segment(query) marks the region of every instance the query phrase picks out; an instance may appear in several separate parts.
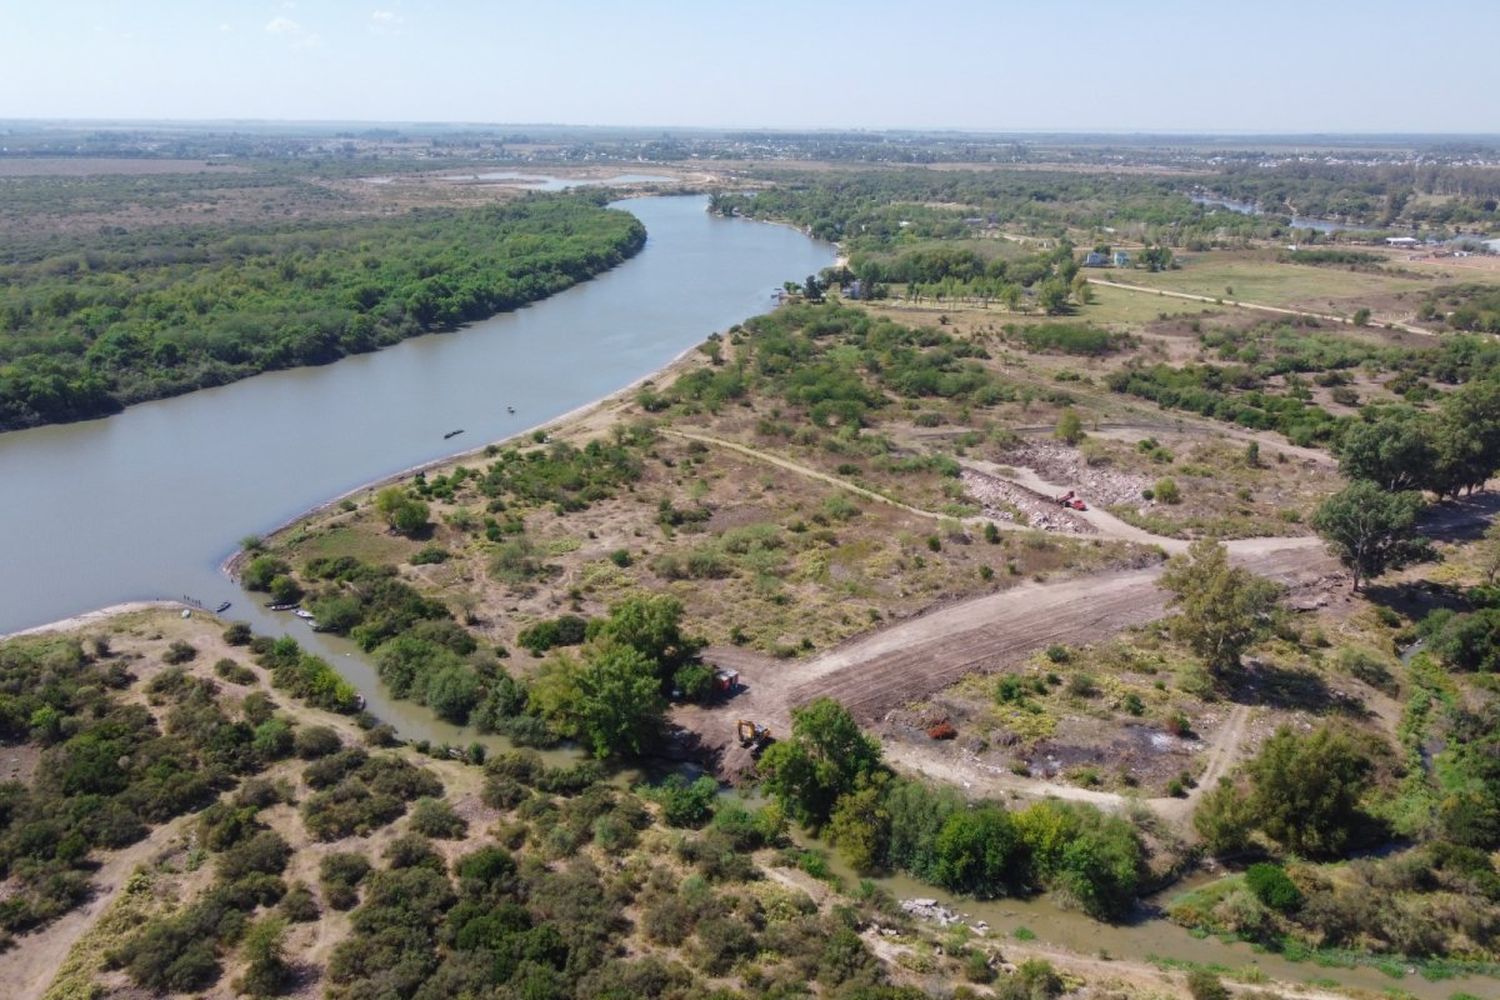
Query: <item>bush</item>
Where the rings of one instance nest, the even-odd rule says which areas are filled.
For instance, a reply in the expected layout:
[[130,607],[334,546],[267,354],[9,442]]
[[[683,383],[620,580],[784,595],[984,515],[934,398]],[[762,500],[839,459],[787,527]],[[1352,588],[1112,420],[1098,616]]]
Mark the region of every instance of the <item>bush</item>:
[[717,781],[708,776],[703,776],[690,783],[681,774],[672,774],[660,785],[643,791],[644,795],[660,804],[664,821],[670,826],[692,828],[700,827],[711,818],[719,789]]
[[196,648],[183,640],[174,640],[162,655],[163,662],[172,665],[182,664],[193,660],[197,654]]
[[350,852],[326,854],[320,863],[320,880],[328,906],[338,910],[350,910],[358,903],[356,888],[370,873],[371,865],[363,855]]
[[1156,500],[1166,504],[1173,505],[1179,504],[1182,500],[1180,489],[1173,479],[1169,477],[1163,477],[1157,481],[1152,489],[1153,496]]
[[1215,974],[1205,969],[1193,969],[1188,972],[1186,979],[1188,989],[1194,1000],[1231,1000],[1231,994]]
[[1268,907],[1284,913],[1292,913],[1301,906],[1303,895],[1281,866],[1268,863],[1258,863],[1250,866],[1245,875],[1246,884],[1259,900]]
[[316,725],[299,728],[294,739],[294,751],[299,758],[306,760],[319,759],[335,753],[343,748],[342,741],[337,732],[329,726]]
[[463,837],[467,830],[467,822],[455,813],[451,806],[446,800],[434,798],[423,798],[416,801],[412,808],[410,820],[411,829],[428,837],[440,839],[458,839]]
[[220,658],[214,665],[215,674],[230,683],[242,686],[247,686],[254,683],[257,678],[253,670],[228,658]]
[[236,622],[228,626],[224,631],[222,636],[225,642],[232,646],[240,646],[247,645],[253,637],[250,624],[243,622]]

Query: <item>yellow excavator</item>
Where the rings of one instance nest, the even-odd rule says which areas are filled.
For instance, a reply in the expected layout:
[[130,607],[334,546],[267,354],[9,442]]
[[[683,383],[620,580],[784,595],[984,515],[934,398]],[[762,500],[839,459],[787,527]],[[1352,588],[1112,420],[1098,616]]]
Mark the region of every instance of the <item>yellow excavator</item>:
[[751,721],[742,719],[737,722],[737,736],[742,747],[748,748],[758,754],[773,741],[768,727]]

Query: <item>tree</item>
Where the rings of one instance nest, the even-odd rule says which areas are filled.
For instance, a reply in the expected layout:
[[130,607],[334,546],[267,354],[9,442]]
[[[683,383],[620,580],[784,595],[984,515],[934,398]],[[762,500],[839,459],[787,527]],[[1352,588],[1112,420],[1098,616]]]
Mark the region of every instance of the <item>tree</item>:
[[1408,408],[1395,408],[1373,421],[1356,424],[1346,432],[1338,448],[1340,471],[1351,480],[1370,480],[1386,490],[1396,492],[1440,485],[1432,479],[1437,457],[1433,443],[1436,431],[1431,419]]
[[660,731],[665,710],[656,665],[633,646],[611,644],[591,653],[576,678],[578,701],[575,708],[581,731],[598,757],[615,754],[638,754]]
[[1062,410],[1057,421],[1055,435],[1058,439],[1070,445],[1077,445],[1085,436],[1081,419],[1077,413],[1071,406]]
[[826,832],[829,840],[856,872],[869,872],[879,867],[885,857],[890,825],[890,816],[884,805],[885,784],[877,774],[874,780],[863,783],[855,790],[841,796],[833,812]]
[[1471,490],[1481,487],[1500,466],[1500,384],[1488,379],[1475,379],[1466,383],[1445,398],[1437,423],[1436,447],[1438,472],[1441,482],[1434,488],[1442,495],[1455,495],[1463,488]]
[[937,880],[945,887],[981,898],[990,898],[1004,894],[1023,880],[1025,850],[1010,815],[1000,806],[983,805],[949,815],[938,835],[935,846]]
[[1241,852],[1247,847],[1254,822],[1246,795],[1229,779],[1222,777],[1217,785],[1203,794],[1193,814],[1192,823],[1210,853],[1216,856],[1224,856]]
[[1068,298],[1069,292],[1068,285],[1061,280],[1055,278],[1044,281],[1038,285],[1037,293],[1038,303],[1047,315],[1060,315],[1069,312]]
[[393,486],[382,490],[377,494],[375,504],[378,511],[393,530],[408,537],[413,537],[423,532],[428,527],[430,511],[426,503],[410,496],[401,488]]
[[836,701],[825,697],[794,710],[791,736],[770,746],[762,756],[759,767],[768,792],[780,799],[787,812],[805,826],[820,827],[827,821],[839,797],[854,788],[859,778],[870,775],[880,766],[881,752],[877,742],[864,734],[848,711]]
[[1178,611],[1171,623],[1173,635],[1187,643],[1212,671],[1219,672],[1238,666],[1241,653],[1269,633],[1281,587],[1242,568],[1229,566],[1227,548],[1218,542],[1205,539],[1194,542],[1185,556],[1179,555],[1168,562],[1159,585],[1172,594],[1168,605]]
[[806,299],[810,302],[822,302],[822,285],[816,275],[809,275],[803,285],[803,291]]
[[676,598],[662,594],[643,594],[629,597],[611,606],[609,618],[591,624],[591,633],[594,637],[634,648],[655,665],[663,684],[668,684],[680,668],[696,661],[702,644],[700,640],[684,636],[681,630],[682,604]]
[[1166,270],[1171,267],[1173,256],[1172,251],[1167,247],[1157,245],[1146,248],[1142,251],[1138,259],[1147,271],[1154,272]]
[[1370,760],[1349,734],[1327,725],[1303,737],[1283,725],[1266,743],[1258,755],[1247,766],[1252,785],[1249,806],[1259,828],[1287,849],[1306,856],[1334,856],[1343,851],[1354,828],[1364,820],[1358,804],[1369,782]]
[[1416,519],[1423,506],[1422,498],[1414,492],[1388,493],[1373,482],[1361,480],[1353,483],[1321,504],[1311,519],[1312,526],[1325,541],[1333,554],[1352,572],[1354,590],[1358,590],[1361,582],[1375,577],[1410,560],[1421,550],[1415,536]]
[[1362,307],[1355,311],[1353,318],[1353,324],[1358,327],[1364,327],[1368,325],[1371,318],[1371,312],[1368,308]]

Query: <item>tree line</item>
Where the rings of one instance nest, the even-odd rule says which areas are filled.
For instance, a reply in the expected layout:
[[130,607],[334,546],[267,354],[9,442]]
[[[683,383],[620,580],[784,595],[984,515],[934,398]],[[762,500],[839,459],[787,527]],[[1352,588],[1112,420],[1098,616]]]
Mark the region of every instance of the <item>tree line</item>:
[[111,241],[107,249],[56,255],[0,267],[0,430],[100,416],[135,402],[222,384],[269,370],[331,361],[525,305],[600,273],[639,251],[645,241],[645,229],[634,217],[581,196],[556,196],[467,210],[415,210],[402,218],[133,234]]

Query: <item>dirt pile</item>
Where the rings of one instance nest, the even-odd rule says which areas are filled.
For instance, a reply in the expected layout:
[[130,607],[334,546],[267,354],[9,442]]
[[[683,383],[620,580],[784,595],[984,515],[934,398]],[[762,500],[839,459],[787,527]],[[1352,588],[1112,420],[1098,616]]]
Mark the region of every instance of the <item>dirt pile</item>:
[[1140,501],[1142,490],[1151,486],[1151,481],[1140,475],[1111,468],[1105,465],[1091,466],[1084,462],[1078,449],[1055,442],[1040,440],[1024,440],[1000,456],[1001,462],[1030,469],[1044,479],[1077,490],[1092,504],[1102,506]]
[[1047,497],[992,476],[965,468],[959,476],[968,496],[979,503],[985,515],[995,520],[1019,523],[1023,520],[1015,514],[1018,510],[1025,515],[1024,523],[1044,531],[1063,531],[1077,533],[1094,533],[1096,529],[1082,518]]

